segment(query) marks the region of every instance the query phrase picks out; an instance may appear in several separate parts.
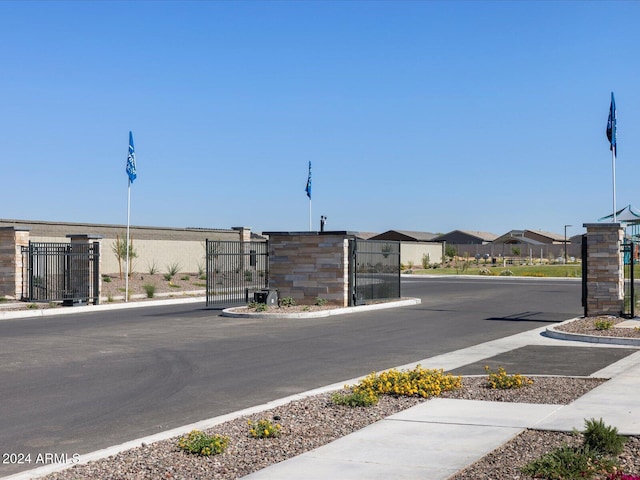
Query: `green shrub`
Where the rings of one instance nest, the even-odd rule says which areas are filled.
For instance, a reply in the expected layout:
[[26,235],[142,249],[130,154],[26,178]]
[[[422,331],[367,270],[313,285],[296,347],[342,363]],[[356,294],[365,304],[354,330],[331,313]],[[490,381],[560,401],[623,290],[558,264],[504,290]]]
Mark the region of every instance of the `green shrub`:
[[503,276],[512,276],[514,275],[512,271],[508,269],[506,270],[504,270],[498,275]]
[[178,262],[174,262],[166,267],[167,271],[167,272],[164,276],[165,280],[169,281],[170,280],[176,275],[180,272],[181,268],[182,268]]
[[378,396],[370,392],[360,391],[352,391],[348,393],[336,392],[331,397],[331,402],[336,405],[354,407],[367,407],[376,404],[378,401]]
[[594,321],[594,326],[596,330],[604,331],[605,330],[610,330],[614,325],[614,321],[609,319],[605,319],[599,318]]
[[248,422],[250,429],[250,434],[255,438],[261,438],[259,439],[279,437],[281,432],[281,425],[277,424],[273,424],[270,420],[263,419],[254,424],[250,421]]
[[143,289],[145,290],[147,298],[153,298],[155,294],[156,285],[147,284],[145,285],[143,285]]
[[253,302],[248,303],[248,308],[252,309],[256,312],[262,312],[267,310],[269,306],[265,303]]
[[8,300],[5,296],[1,296],[0,299],[0,303],[4,303],[8,302]]
[[327,304],[328,302],[328,300],[323,298],[317,297],[315,301],[315,305],[318,306],[323,306]]
[[291,297],[283,297],[280,301],[280,306],[287,307],[291,307],[296,305],[296,304],[295,300]]
[[187,275],[183,275],[185,276],[180,277],[180,280],[185,281],[189,281],[190,279],[191,278]]
[[623,451],[627,438],[618,434],[617,428],[605,425],[602,419],[599,420],[591,419],[585,421],[585,429],[583,433],[585,446],[604,455],[617,456]]
[[157,264],[154,260],[153,263],[147,265],[147,270],[148,274],[153,275],[157,273],[158,273],[158,269]]
[[103,275],[102,277],[102,281],[106,283],[110,283],[111,281],[111,277],[107,275]]
[[536,478],[541,478],[558,480],[569,479],[587,479],[592,478],[598,472],[610,472],[614,471],[615,461],[610,459],[601,457],[598,453],[584,446],[574,447],[564,445],[544,455],[539,459],[531,462],[523,467],[521,471],[526,474]]
[[190,453],[206,456],[223,453],[227,446],[229,441],[227,437],[216,435],[208,435],[201,431],[197,430],[193,430],[188,434],[180,438],[178,442],[178,447]]
[[531,462],[521,469],[523,473],[537,478],[558,479],[588,479],[601,474],[611,474],[617,472],[617,460],[614,458],[622,452],[627,439],[619,435],[615,427],[606,426],[602,420],[592,420],[585,420],[585,427],[582,445],[575,447],[564,445],[544,455],[537,460]]

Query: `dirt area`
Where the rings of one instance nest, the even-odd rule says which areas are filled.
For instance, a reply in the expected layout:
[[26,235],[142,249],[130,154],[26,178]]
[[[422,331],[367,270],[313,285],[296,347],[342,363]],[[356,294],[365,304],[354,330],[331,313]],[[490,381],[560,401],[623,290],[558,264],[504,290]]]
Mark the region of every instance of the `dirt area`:
[[[206,282],[204,275],[201,276],[196,273],[178,273],[169,280],[163,274],[133,273],[129,278],[128,287],[131,301],[137,297],[148,298],[147,289],[153,287],[153,296],[158,296],[165,297],[172,294],[179,295],[183,295],[187,292],[204,296],[206,288]],[[118,301],[124,299],[125,289],[125,278],[124,273],[120,279],[119,273],[102,275],[102,295],[103,301]]]

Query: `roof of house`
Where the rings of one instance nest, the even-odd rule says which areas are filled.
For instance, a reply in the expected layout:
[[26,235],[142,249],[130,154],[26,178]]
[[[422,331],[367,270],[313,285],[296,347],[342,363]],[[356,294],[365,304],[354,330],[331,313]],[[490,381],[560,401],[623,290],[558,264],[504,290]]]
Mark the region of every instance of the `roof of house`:
[[412,241],[432,241],[436,236],[436,234],[429,232],[423,232],[400,230],[390,230],[370,238],[373,239],[399,240]]
[[552,241],[556,241],[563,242],[564,240],[564,235],[540,230],[531,230],[527,229],[526,231],[525,229],[525,237],[527,234],[527,232],[531,232],[548,238],[552,240]]
[[497,235],[489,232],[476,231],[466,230],[453,230],[453,231],[443,234],[434,237],[433,241],[438,241],[442,237],[446,237],[456,233],[460,233],[468,236],[476,238],[485,242],[490,242],[494,240],[499,237]]

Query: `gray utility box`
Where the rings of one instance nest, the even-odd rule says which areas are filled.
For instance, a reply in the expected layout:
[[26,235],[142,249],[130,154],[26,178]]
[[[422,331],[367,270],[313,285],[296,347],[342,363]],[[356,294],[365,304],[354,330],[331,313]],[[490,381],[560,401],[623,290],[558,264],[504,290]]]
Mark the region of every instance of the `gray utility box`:
[[278,306],[278,294],[277,290],[262,290],[254,293],[254,301],[258,303],[263,303],[268,305],[266,306]]

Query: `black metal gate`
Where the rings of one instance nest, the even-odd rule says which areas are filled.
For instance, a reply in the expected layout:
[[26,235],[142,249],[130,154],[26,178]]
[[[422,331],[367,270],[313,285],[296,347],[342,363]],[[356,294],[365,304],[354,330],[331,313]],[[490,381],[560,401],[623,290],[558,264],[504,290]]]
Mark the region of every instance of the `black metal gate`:
[[268,259],[268,242],[219,241],[206,239],[206,305],[247,303],[253,299],[253,293],[267,288],[269,264]]
[[62,301],[64,305],[85,304],[90,301],[94,304],[99,304],[99,243],[65,243],[29,242],[29,246],[25,246],[21,248],[23,264],[22,279],[22,300],[34,302],[53,302]]
[[630,241],[625,241],[621,246],[621,252],[623,256],[624,274],[624,298],[622,315],[623,317],[632,318],[635,316],[635,308],[636,300],[635,296],[634,275],[635,251],[634,242]]
[[371,301],[400,298],[401,294],[400,283],[400,242],[394,241],[384,241],[352,239],[349,244],[350,255],[349,268],[350,290],[350,305],[361,305]]

